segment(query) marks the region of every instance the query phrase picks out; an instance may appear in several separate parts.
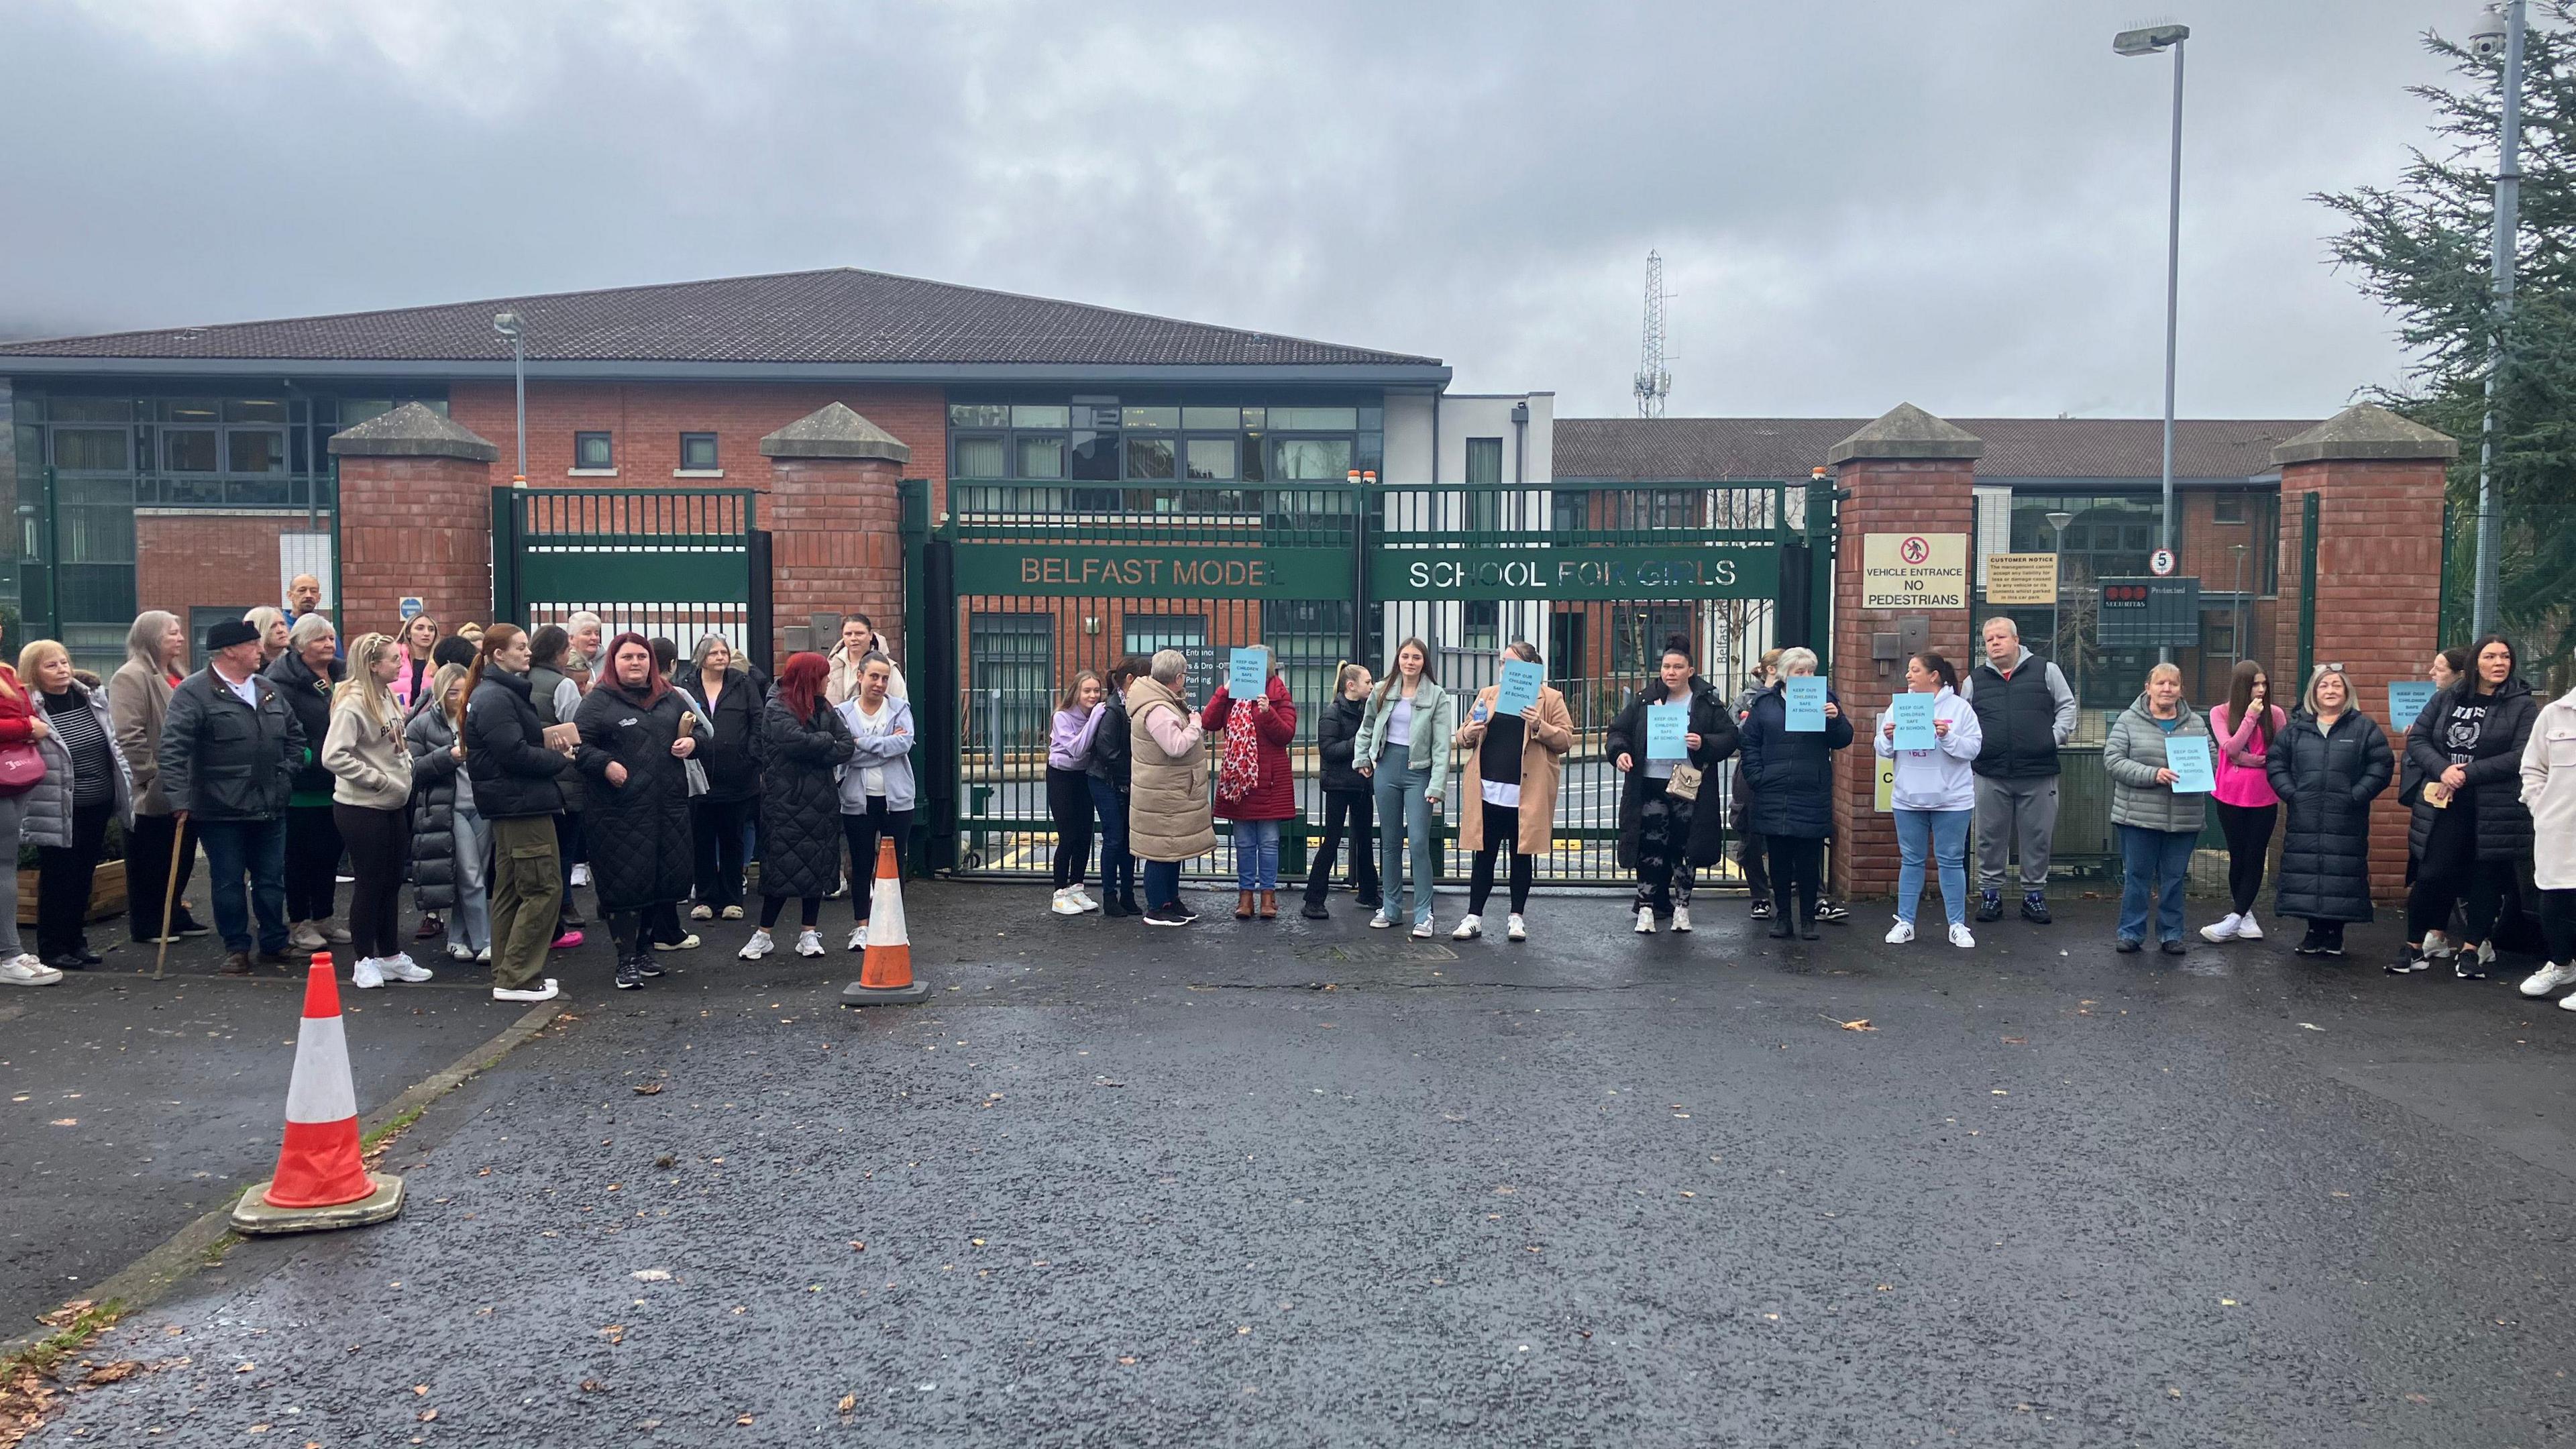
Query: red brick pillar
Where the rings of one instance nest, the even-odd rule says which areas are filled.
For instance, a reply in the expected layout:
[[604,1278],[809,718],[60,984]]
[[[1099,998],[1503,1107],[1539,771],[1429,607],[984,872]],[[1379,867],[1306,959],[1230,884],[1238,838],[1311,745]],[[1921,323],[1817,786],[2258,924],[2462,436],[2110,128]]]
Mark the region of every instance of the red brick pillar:
[[[803,625],[814,612],[866,612],[891,641],[900,642],[905,626],[899,482],[911,448],[836,401],[760,440],[760,451],[772,460],[773,480],[765,503],[766,525],[772,534],[774,628]],[[784,658],[784,637],[772,640]]]
[[[1975,656],[1967,590],[1973,581],[1974,460],[1983,453],[1980,439],[1910,404],[1902,404],[1833,447],[1828,456],[1838,487],[1849,492],[1838,513],[1831,684],[1856,733],[1854,744],[1841,758],[1836,775],[1836,837],[1829,886],[1836,899],[1892,896],[1900,864],[1892,818],[1875,809],[1876,756],[1869,742],[1891,695],[1905,687],[1903,659],[1877,659],[1879,636],[1896,636],[1902,620],[1920,618],[1929,624],[1928,645],[1965,669]],[[1905,564],[1908,540],[1924,540],[1924,567],[1942,565],[1945,537],[1959,537],[1958,605],[1941,608],[1896,605],[1898,578],[1869,573],[1870,539],[1875,536]]]
[[[2304,697],[2306,680],[2291,678],[2297,667],[2304,559],[2301,522],[2306,494],[2319,495],[2313,664],[2341,664],[2358,692],[2357,706],[2387,726],[2392,748],[2402,753],[2404,721],[2389,720],[2389,683],[2420,678],[2439,641],[2445,467],[2459,452],[2455,440],[2370,404],[2358,404],[2273,449],[2273,460],[2282,466],[2279,576],[2282,625],[2273,667],[2276,698],[2289,708]],[[2370,823],[2373,895],[2393,900],[2403,895],[2408,816],[2393,787],[2379,797]]]
[[424,611],[451,632],[461,623],[492,620],[490,464],[498,455],[495,445],[419,403],[411,403],[333,435],[327,447],[339,461],[341,596],[337,613],[344,638],[367,632],[395,633],[401,621],[400,601],[408,595],[421,598]]

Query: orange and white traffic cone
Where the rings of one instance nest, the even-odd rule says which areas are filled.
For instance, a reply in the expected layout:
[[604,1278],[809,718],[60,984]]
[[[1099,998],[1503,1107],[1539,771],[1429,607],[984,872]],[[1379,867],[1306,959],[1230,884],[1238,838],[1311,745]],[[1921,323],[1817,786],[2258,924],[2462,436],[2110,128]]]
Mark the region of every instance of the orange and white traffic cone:
[[872,888],[868,934],[860,980],[844,989],[842,1005],[854,1007],[883,1004],[914,1004],[928,999],[929,987],[913,977],[906,920],[894,842],[888,837],[881,839],[875,879]]
[[247,1234],[276,1234],[363,1225],[391,1219],[401,1208],[403,1189],[400,1177],[367,1171],[361,1157],[358,1115],[333,964],[328,952],[311,957],[296,1054],[289,1089],[283,1141],[273,1180],[253,1185],[234,1206],[232,1227]]

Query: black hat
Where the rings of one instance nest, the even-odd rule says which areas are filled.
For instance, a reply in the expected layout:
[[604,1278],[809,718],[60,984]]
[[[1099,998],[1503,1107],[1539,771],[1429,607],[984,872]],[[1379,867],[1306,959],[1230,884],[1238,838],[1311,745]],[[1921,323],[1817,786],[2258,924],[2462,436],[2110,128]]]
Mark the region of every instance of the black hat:
[[232,619],[218,622],[210,626],[206,633],[206,648],[211,653],[246,643],[257,642],[260,638],[260,631],[246,620]]

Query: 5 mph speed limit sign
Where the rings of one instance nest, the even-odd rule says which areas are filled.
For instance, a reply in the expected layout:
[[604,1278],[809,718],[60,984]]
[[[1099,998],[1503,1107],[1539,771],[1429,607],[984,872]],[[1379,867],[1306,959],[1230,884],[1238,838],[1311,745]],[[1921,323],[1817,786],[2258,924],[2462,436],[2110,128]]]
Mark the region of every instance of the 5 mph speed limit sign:
[[2166,548],[2157,548],[2150,557],[2150,567],[2153,575],[2160,578],[2173,576],[2177,565],[2177,557],[2173,550]]

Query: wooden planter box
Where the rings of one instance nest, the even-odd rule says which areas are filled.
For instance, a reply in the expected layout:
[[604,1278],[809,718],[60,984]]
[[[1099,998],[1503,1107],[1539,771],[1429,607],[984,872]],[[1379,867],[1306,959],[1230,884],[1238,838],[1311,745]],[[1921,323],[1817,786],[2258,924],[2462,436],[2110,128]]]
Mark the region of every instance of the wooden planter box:
[[[104,860],[96,868],[86,919],[92,921],[126,911],[128,895],[125,860]],[[19,925],[30,928],[37,922],[39,871],[31,867],[19,871],[17,909]]]

